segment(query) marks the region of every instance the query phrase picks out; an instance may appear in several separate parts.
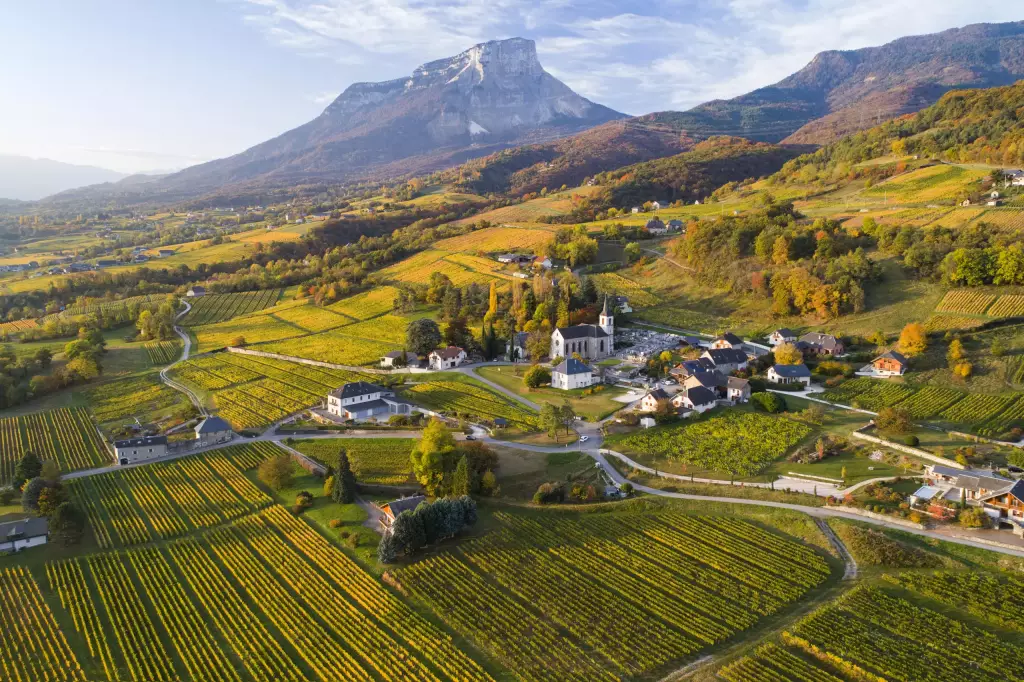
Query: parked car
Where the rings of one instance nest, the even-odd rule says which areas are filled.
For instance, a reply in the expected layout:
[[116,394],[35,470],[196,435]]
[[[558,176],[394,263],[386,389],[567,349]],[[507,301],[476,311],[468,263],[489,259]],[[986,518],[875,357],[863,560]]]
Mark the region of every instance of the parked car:
[[582,442],[586,442],[589,440],[589,436],[584,435],[580,437],[579,441]]
[[475,436],[471,435],[466,435],[465,440],[470,441],[471,441],[475,440]]

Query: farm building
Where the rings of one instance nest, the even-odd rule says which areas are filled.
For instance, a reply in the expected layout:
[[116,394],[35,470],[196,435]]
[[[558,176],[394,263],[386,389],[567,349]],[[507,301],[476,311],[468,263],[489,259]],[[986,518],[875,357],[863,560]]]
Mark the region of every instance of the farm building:
[[386,535],[390,533],[392,525],[397,517],[404,511],[414,511],[419,505],[427,499],[422,494],[403,498],[386,503],[380,507],[382,513],[380,520],[382,532]]
[[26,548],[47,544],[49,531],[47,517],[38,517],[0,523],[0,552],[17,552]]
[[428,356],[428,360],[430,368],[436,370],[442,370],[449,369],[460,366],[467,359],[467,355],[463,348],[455,346],[450,346],[445,349],[432,351]]
[[163,258],[164,257],[169,257],[174,255],[175,251],[171,249],[159,249],[158,252],[159,257]]
[[204,287],[200,286],[194,286],[189,289],[186,294],[187,297],[201,297],[205,295],[206,291]]
[[584,363],[573,358],[565,360],[552,370],[551,387],[565,390],[569,390],[590,387],[593,382],[593,374],[591,368]]
[[795,343],[798,339],[798,338],[795,332],[787,328],[780,328],[771,333],[768,338],[769,345],[774,347],[786,343]]
[[610,356],[614,348],[614,316],[611,312],[608,298],[606,296],[598,325],[582,324],[569,327],[556,328],[552,333],[549,358],[568,357],[578,353],[583,360],[600,360]]
[[391,351],[382,356],[380,360],[381,368],[412,367],[416,368],[420,367],[420,361],[415,353],[409,353],[403,350]]
[[115,458],[120,465],[126,465],[161,457],[166,455],[168,451],[168,444],[166,436],[149,436],[145,437],[114,441]]
[[769,368],[766,375],[769,381],[779,384],[802,384],[805,386],[809,386],[811,382],[811,373],[808,367],[804,364],[794,365],[781,365],[777,364]]
[[394,393],[380,386],[366,382],[360,381],[346,384],[340,388],[331,391],[327,398],[327,409],[328,413],[342,418],[359,421],[394,415],[410,415],[414,409],[411,404],[394,399]]
[[229,441],[234,437],[234,433],[231,427],[226,421],[219,417],[215,416],[209,416],[195,426],[196,447],[204,447]]

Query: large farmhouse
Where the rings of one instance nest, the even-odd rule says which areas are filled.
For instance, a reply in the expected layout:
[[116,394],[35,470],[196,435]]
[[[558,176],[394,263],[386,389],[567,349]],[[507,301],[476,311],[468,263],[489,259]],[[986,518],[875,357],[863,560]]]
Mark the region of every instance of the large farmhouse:
[[606,296],[598,325],[584,324],[558,328],[552,332],[549,356],[553,358],[561,357],[568,358],[577,353],[583,360],[599,360],[604,359],[612,355],[614,348],[614,316],[611,312],[608,300]]
[[411,404],[395,400],[393,392],[374,384],[360,381],[347,384],[330,392],[327,399],[327,412],[344,419],[361,420],[398,415],[411,415],[413,407]]
[[159,458],[168,454],[167,436],[148,436],[117,441],[113,443],[117,462],[122,465],[133,464],[137,462]]

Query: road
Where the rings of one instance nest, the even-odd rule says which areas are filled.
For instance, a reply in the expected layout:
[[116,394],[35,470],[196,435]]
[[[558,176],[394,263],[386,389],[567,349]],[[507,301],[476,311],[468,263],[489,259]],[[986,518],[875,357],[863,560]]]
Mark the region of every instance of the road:
[[[170,387],[185,394],[197,409],[202,416],[207,416],[208,413],[197,395],[189,388],[169,378],[167,372],[176,365],[181,362],[188,360],[191,348],[191,340],[189,334],[176,325],[174,327],[175,333],[182,339],[183,345],[182,357],[160,370],[160,376],[161,380]],[[192,307],[190,303],[182,299],[187,308],[175,317],[175,322],[188,313]]]

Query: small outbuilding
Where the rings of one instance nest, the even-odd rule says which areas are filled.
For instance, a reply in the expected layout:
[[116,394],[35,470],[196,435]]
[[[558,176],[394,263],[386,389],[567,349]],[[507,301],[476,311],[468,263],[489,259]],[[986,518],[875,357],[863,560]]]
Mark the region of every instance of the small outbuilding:
[[29,518],[0,523],[0,552],[17,552],[23,549],[46,544],[49,536],[48,520],[44,517]]
[[209,416],[204,419],[195,426],[196,447],[205,447],[216,444],[230,441],[235,435],[230,424],[223,419],[217,416]]

